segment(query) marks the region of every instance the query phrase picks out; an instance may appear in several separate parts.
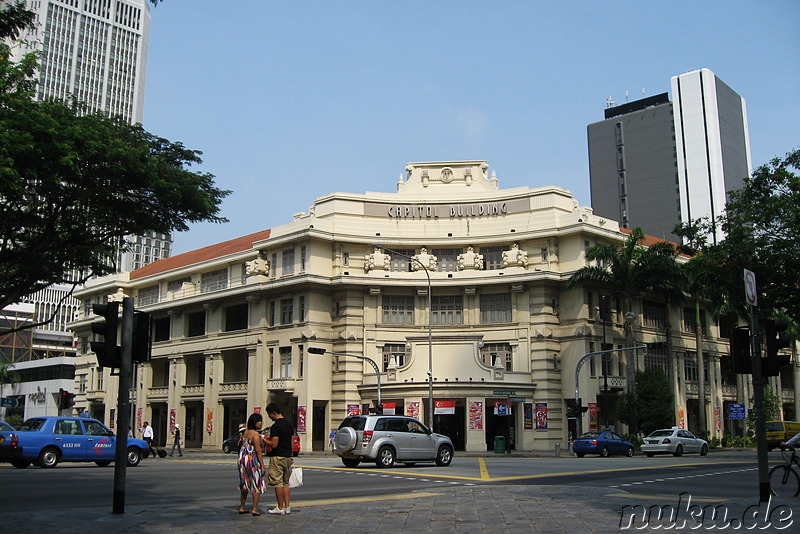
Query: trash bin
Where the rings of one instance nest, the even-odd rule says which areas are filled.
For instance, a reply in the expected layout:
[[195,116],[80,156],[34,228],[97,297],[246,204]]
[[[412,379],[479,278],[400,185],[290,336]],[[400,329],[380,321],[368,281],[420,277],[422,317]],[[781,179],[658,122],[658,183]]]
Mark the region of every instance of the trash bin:
[[494,452],[497,454],[504,454],[506,449],[505,444],[505,436],[494,436]]

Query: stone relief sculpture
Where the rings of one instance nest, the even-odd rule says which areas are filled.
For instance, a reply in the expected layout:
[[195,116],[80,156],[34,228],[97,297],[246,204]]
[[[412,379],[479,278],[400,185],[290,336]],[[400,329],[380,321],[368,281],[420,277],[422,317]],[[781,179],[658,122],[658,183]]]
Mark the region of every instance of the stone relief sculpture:
[[459,254],[458,259],[458,266],[459,270],[483,270],[484,260],[483,255],[475,253],[473,247],[469,246],[466,253]]
[[437,268],[437,258],[433,255],[427,253],[427,249],[424,247],[422,247],[419,254],[415,255],[414,258],[419,261],[412,262],[412,267],[414,271],[419,271],[417,270],[423,269],[422,265],[429,271],[435,271]]
[[520,250],[518,243],[514,243],[510,251],[504,251],[502,254],[504,267],[518,266],[523,267],[527,267],[528,262],[527,251]]
[[247,276],[259,276],[257,275],[265,276],[269,276],[269,261],[262,257],[258,257],[245,263]]
[[373,253],[365,255],[365,271],[368,272],[371,270],[390,270],[391,264],[391,256],[385,253],[379,248],[375,246]]

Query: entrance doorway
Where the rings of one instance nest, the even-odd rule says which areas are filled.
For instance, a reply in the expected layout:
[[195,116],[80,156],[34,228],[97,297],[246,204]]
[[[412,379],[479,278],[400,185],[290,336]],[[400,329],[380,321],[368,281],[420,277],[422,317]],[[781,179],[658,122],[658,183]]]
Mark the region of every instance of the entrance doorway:
[[496,409],[496,403],[505,401],[491,399],[487,399],[485,403],[485,411],[486,431],[485,435],[487,451],[494,450],[495,436],[502,436],[505,441],[505,447],[507,451],[515,450],[515,419],[513,413],[514,403],[509,403],[510,413],[507,415],[503,415],[501,410]]
[[312,451],[320,451],[325,450],[328,436],[327,413],[327,401],[313,400],[311,423],[312,441],[311,443]]

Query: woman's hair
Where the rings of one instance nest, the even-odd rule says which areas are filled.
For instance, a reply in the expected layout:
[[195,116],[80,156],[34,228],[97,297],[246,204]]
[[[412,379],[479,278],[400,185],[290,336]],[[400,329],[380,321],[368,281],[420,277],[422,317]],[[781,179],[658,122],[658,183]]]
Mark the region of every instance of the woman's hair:
[[256,425],[259,422],[263,422],[263,416],[259,413],[254,413],[249,416],[247,423],[247,429],[253,430],[257,430]]

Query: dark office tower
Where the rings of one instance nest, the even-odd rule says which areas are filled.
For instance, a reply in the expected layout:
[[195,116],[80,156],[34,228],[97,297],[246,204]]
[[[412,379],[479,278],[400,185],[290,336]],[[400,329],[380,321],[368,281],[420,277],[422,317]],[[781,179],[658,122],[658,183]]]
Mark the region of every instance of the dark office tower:
[[[605,120],[588,126],[589,159],[592,208],[596,214],[619,221],[622,227],[631,228],[639,226],[648,234],[675,241],[677,237],[671,231],[677,223],[705,217],[714,222],[724,210],[727,192],[741,187],[751,168],[745,101],[707,68],[672,77],[672,101],[666,93],[605,109]],[[722,238],[718,229],[708,239],[713,242]]]

